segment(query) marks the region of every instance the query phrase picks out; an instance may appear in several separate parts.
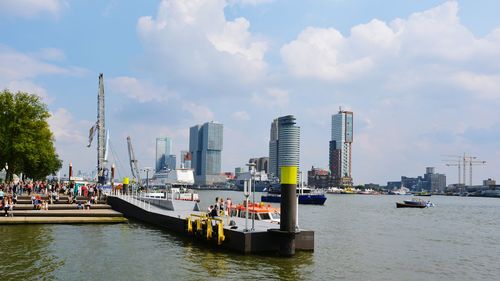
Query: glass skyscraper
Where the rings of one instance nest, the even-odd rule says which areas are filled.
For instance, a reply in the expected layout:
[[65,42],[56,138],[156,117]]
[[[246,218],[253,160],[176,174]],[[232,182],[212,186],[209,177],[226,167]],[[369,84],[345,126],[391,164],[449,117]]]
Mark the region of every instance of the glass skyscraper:
[[209,122],[200,125],[196,125],[190,128],[190,138],[189,149],[192,156],[191,165],[194,170],[194,173],[199,182],[203,184],[210,184],[218,178],[212,176],[220,176],[221,172],[221,154],[223,147],[223,125],[219,123]]
[[[167,169],[167,168],[171,169],[173,169],[167,166],[171,166],[172,160],[170,157],[172,154],[172,139],[169,137],[161,137],[156,138],[156,147],[155,168],[156,172]],[[175,158],[174,161],[174,165],[175,165]],[[175,170],[175,166],[173,168]]]

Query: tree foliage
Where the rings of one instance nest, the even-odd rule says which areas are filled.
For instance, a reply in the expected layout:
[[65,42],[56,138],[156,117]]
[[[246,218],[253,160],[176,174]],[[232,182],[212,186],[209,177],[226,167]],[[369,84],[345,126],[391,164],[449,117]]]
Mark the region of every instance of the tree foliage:
[[49,175],[54,173],[60,169],[62,164],[55,150],[53,135],[49,127],[47,120],[50,116],[47,105],[42,102],[38,96],[23,92],[12,93],[8,90],[3,90],[0,95],[0,170],[6,164],[8,164],[7,179],[11,179],[13,174],[18,174],[22,173],[30,178],[37,179],[42,179]]

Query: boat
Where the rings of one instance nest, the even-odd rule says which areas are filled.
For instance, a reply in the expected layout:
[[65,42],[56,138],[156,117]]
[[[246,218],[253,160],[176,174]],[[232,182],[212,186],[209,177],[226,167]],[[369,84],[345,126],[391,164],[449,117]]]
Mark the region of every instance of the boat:
[[340,194],[342,190],[343,189],[341,189],[337,187],[329,187],[326,191],[326,193],[331,194]]
[[[249,205],[248,212],[248,217],[250,220],[253,216],[257,220],[280,224],[280,210],[271,206],[270,204],[266,205],[262,202],[253,204],[254,203],[249,202],[248,207]],[[232,208],[231,209],[230,216],[234,217],[245,218],[246,216],[246,208],[245,204],[239,204]]]
[[251,179],[252,179],[252,189],[256,192],[264,192],[268,191],[271,187],[279,185],[279,182],[275,179],[270,179],[264,171],[256,172],[255,171],[253,175],[249,172],[240,173],[233,181],[237,191],[244,191],[244,183]]
[[351,188],[349,186],[348,188],[342,189],[340,193],[343,194],[356,194],[357,192]]
[[[313,189],[306,187],[300,186],[302,187],[297,188],[298,202],[299,204],[312,205],[323,205],[327,199],[323,192],[319,190]],[[280,203],[281,201],[281,191],[280,187],[273,187],[268,190],[266,195],[261,195],[261,201],[265,202]]]
[[421,192],[417,192],[416,191],[415,196],[432,196],[430,195],[432,194],[427,191],[419,191]]
[[435,205],[429,201],[425,201],[420,199],[413,199],[411,200],[405,200],[402,202],[396,202],[396,207],[399,208],[421,208],[432,207]]

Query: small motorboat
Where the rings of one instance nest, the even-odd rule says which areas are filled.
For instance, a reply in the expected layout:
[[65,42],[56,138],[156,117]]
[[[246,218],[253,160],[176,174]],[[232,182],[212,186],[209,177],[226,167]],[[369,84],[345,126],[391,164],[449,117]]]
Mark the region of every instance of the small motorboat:
[[405,200],[402,202],[397,202],[396,205],[397,208],[421,208],[432,207],[435,205],[429,201],[425,201],[420,199],[413,199],[411,200]]

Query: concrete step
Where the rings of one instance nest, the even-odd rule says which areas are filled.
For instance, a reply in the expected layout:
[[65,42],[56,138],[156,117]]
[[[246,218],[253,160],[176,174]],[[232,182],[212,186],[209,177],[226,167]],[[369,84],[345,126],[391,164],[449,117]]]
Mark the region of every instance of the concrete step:
[[48,210],[15,210],[10,212],[15,217],[122,217],[124,216],[120,213],[110,209],[101,209],[79,210],[50,210],[50,206]]
[[[24,195],[20,195],[19,197],[18,195],[18,200],[31,200],[31,196]],[[76,200],[88,200],[91,198],[89,197],[81,196],[77,196]],[[59,198],[60,201],[66,201],[68,198],[68,196],[66,195],[60,195]],[[49,198],[48,196],[44,195],[39,195],[42,199],[43,200],[48,200]],[[34,195],[37,196],[37,194]]]
[[[17,203],[18,204],[30,204],[32,203],[31,200],[19,200],[18,198]],[[54,200],[52,205],[61,204],[66,204],[68,203],[67,200],[60,200],[56,202]],[[77,203],[79,202],[84,203],[90,199],[83,199],[85,200],[79,199],[75,202]],[[104,200],[100,200],[96,202],[99,204],[106,204],[106,201]],[[47,201],[49,200],[44,200]]]
[[18,224],[85,224],[92,223],[90,224],[101,223],[124,223],[128,221],[126,218],[122,217],[4,217],[0,216],[0,225],[4,225],[11,224],[9,225]]
[[[51,204],[53,205],[49,205],[49,210],[60,210],[77,209],[77,204]],[[31,204],[16,204],[14,208],[16,210],[33,210],[33,205]],[[106,204],[95,204],[90,208],[95,209],[111,209],[111,206],[110,206]]]

